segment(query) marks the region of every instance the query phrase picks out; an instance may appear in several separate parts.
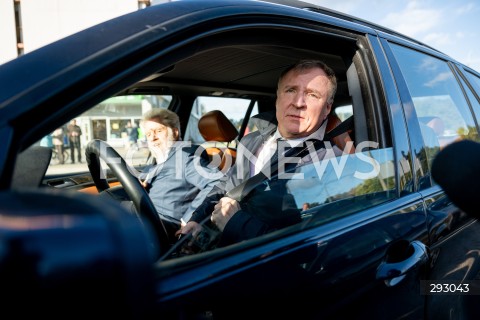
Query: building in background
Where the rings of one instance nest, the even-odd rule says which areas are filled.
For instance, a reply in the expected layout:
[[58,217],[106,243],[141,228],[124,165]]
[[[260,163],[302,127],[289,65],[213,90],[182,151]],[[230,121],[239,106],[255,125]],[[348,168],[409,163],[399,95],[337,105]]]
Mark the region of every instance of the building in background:
[[83,146],[93,139],[99,139],[105,141],[114,147],[123,147],[127,139],[127,131],[126,129],[127,123],[135,123],[139,128],[143,113],[153,108],[168,108],[171,100],[171,96],[157,95],[133,95],[128,96],[121,96],[109,98],[96,106],[77,117],[77,123],[85,134],[81,137]]
[[[13,0],[0,0],[0,54],[0,64],[4,63],[67,36],[107,20],[138,10],[148,7],[152,4],[152,0]],[[85,146],[90,139],[101,139],[116,145],[122,145],[122,131],[125,124],[130,121],[139,124],[143,111],[152,107],[164,107],[167,102],[155,97],[138,96],[136,99],[119,97],[110,99],[100,104],[95,108],[76,118],[78,125],[82,128],[81,145]],[[135,106],[132,108],[125,108],[126,104]],[[171,0],[163,0],[154,3],[167,2]]]
[[0,0],[0,7],[0,53],[0,64],[4,63],[26,53],[69,35],[109,19],[147,7],[151,4],[151,0],[32,0]]

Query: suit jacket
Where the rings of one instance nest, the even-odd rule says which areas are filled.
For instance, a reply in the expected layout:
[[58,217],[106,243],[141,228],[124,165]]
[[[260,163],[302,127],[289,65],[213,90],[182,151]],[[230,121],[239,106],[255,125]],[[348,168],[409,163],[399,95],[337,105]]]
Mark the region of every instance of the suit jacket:
[[[239,203],[242,209],[234,214],[225,227],[220,239],[219,246],[226,245],[251,238],[299,222],[300,213],[290,195],[284,190],[261,190],[261,186],[255,190]],[[237,158],[235,164],[219,182],[201,205],[193,213],[191,220],[200,223],[209,223],[209,219],[215,205],[219,199],[246,179],[250,178],[251,169],[253,158],[261,147],[277,129],[277,124],[274,113],[264,113],[255,119],[258,130],[247,135],[241,140],[237,149]],[[312,158],[308,155],[301,159],[297,166],[312,162]],[[326,149],[317,151],[318,159],[323,159],[326,155]],[[342,151],[333,145],[332,149],[335,156],[341,155]],[[321,127],[323,137],[326,126],[326,122]],[[281,183],[277,187],[281,189]]]

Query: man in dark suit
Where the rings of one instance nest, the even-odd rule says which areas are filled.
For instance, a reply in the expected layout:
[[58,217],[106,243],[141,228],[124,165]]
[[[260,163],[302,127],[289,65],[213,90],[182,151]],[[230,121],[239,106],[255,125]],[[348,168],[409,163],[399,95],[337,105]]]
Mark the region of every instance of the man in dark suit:
[[[191,233],[195,236],[203,230],[202,225],[209,220],[222,232],[221,241],[224,245],[248,239],[298,221],[295,216],[300,210],[294,210],[287,194],[278,190],[261,195],[272,197],[270,203],[279,208],[261,208],[265,199],[249,195],[249,202],[242,203],[225,195],[244,181],[260,172],[269,177],[271,173],[271,160],[277,149],[277,140],[283,140],[291,147],[306,146],[306,140],[323,140],[327,123],[327,117],[331,110],[337,85],[336,77],[332,69],[322,62],[315,60],[303,60],[285,70],[280,76],[277,89],[276,112],[271,118],[258,119],[256,125],[259,130],[245,136],[240,142],[237,157],[237,162],[212,192],[207,199],[194,213],[191,219],[180,232],[184,234]],[[308,162],[314,158],[318,160],[339,155],[343,153],[337,147],[314,149],[316,156],[307,155],[301,158],[297,165]],[[276,170],[280,176],[283,168],[279,166]],[[249,210],[255,203],[259,205],[253,210]],[[282,156],[279,152],[278,164]]]
[[75,163],[75,150],[77,153],[78,162],[82,162],[81,159],[81,142],[80,138],[82,134],[82,130],[81,130],[80,126],[78,126],[75,119],[72,119],[70,123],[68,124],[67,129],[67,133],[69,141],[71,157],[71,163]]

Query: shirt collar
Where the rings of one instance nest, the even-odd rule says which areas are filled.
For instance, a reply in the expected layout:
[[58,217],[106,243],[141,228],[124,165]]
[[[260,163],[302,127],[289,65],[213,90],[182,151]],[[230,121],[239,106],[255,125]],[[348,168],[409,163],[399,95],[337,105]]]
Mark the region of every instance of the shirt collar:
[[314,132],[308,136],[306,137],[291,139],[284,139],[281,135],[278,129],[278,126],[273,136],[269,139],[276,140],[283,140],[287,141],[290,145],[291,147],[295,147],[303,143],[304,141],[314,139],[319,140],[323,140],[325,134],[327,122],[326,119],[319,128]]

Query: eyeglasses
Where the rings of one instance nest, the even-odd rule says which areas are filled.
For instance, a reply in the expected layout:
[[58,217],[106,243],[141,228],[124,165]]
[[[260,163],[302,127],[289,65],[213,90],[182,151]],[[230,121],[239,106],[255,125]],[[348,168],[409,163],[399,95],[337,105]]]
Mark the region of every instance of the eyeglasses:
[[145,135],[148,138],[153,136],[157,136],[160,135],[167,130],[164,128],[159,128],[157,129],[153,129],[146,132]]

